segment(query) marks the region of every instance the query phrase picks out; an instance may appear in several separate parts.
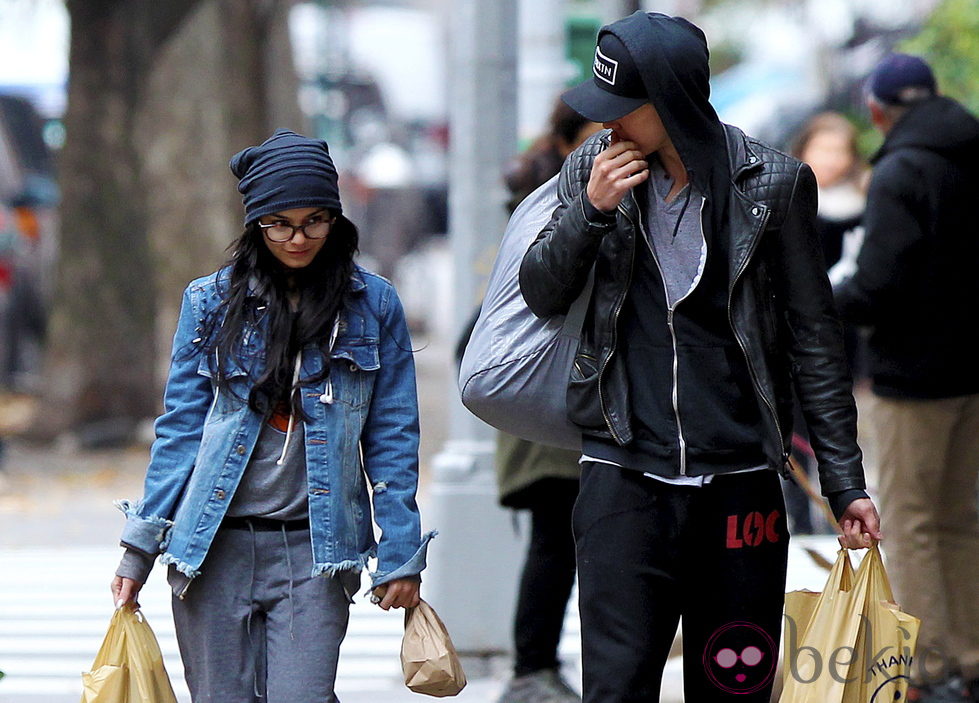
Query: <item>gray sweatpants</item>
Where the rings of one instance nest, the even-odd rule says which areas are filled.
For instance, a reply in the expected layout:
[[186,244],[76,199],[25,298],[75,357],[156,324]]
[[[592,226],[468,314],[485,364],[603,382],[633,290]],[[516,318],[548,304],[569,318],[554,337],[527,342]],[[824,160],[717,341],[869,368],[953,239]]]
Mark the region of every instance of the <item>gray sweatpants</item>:
[[[349,599],[339,578],[311,577],[312,561],[309,531],[268,532],[220,528],[204,562],[201,575],[192,581],[182,601],[174,597],[172,604],[178,643],[193,703],[332,703],[338,701],[333,691],[340,645],[347,628]],[[170,580],[181,577],[171,565]]]

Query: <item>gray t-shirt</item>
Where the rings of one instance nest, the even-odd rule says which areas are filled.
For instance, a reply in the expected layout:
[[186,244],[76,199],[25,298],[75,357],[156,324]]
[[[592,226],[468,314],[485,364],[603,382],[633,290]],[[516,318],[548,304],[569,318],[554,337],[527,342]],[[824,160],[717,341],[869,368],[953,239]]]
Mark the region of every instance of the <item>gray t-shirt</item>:
[[707,246],[702,226],[701,213],[703,205],[703,196],[688,182],[669,203],[665,200],[673,185],[673,181],[658,160],[654,158],[649,161],[650,173],[647,183],[646,233],[651,247],[659,264],[665,282],[668,307],[672,308],[697,287],[705,267],[707,256]]
[[[254,449],[226,514],[232,517],[259,517],[280,520],[300,520],[308,517],[308,496],[303,422],[299,420],[295,422],[284,457],[282,457],[286,434],[267,423],[263,425]],[[152,569],[155,556],[127,546],[116,574],[144,583]],[[280,456],[284,460],[279,464]]]
[[297,420],[290,435],[282,463],[278,463],[282,453],[286,437],[285,433],[268,424],[264,424],[227,512],[228,517],[258,517],[280,520],[300,520],[308,517],[308,503],[303,421]]

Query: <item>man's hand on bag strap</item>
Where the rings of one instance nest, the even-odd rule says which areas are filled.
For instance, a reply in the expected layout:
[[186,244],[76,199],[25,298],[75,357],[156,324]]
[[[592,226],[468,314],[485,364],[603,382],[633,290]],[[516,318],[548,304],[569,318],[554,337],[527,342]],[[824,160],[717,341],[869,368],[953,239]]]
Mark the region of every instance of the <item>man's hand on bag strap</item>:
[[872,547],[875,541],[883,540],[880,528],[880,519],[876,508],[871,498],[860,498],[851,502],[844,512],[839,521],[839,526],[842,532],[838,539],[842,547],[850,549],[859,549]]

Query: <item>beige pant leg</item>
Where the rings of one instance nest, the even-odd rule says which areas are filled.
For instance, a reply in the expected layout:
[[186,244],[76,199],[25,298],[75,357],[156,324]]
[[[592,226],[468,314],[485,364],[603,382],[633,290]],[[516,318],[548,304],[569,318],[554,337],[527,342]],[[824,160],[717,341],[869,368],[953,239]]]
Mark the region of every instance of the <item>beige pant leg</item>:
[[979,478],[979,394],[957,399],[957,419],[952,428],[946,467],[939,500],[939,517],[941,524],[938,534],[938,543],[949,624],[947,646],[953,659],[957,661],[967,679],[979,678],[979,517],[977,513],[977,482]]
[[[888,570],[897,600],[903,610],[923,620],[918,642],[917,679],[928,680],[942,675],[947,662],[949,633],[949,611],[943,581],[944,558],[941,549],[940,530],[945,528],[947,522],[940,509],[951,428],[955,425],[956,413],[952,402],[944,400],[927,401],[890,399],[877,397],[873,405],[873,422],[877,439],[881,522]],[[930,657],[922,658],[926,648],[935,651]]]

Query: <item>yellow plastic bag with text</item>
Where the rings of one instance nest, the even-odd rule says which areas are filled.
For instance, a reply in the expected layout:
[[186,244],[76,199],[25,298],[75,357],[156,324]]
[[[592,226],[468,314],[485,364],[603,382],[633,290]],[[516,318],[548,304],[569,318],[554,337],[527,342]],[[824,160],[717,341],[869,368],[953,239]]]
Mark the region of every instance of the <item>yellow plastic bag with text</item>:
[[882,703],[902,699],[906,692],[920,622],[917,618],[902,612],[894,601],[890,584],[877,545],[868,550],[854,575],[847,549],[841,549],[822,593],[797,591],[786,594],[783,652],[783,689],[779,703]]
[[107,633],[93,663],[91,671],[82,673],[83,691],[80,703],[176,703],[176,699],[166,672],[161,652],[155,636],[141,612],[129,605],[116,610],[111,619]]
[[405,630],[402,644],[401,657],[405,683],[411,691],[438,697],[455,696],[465,687],[467,680],[457,653],[445,626],[432,607],[422,599],[418,607],[407,609],[405,615]]

